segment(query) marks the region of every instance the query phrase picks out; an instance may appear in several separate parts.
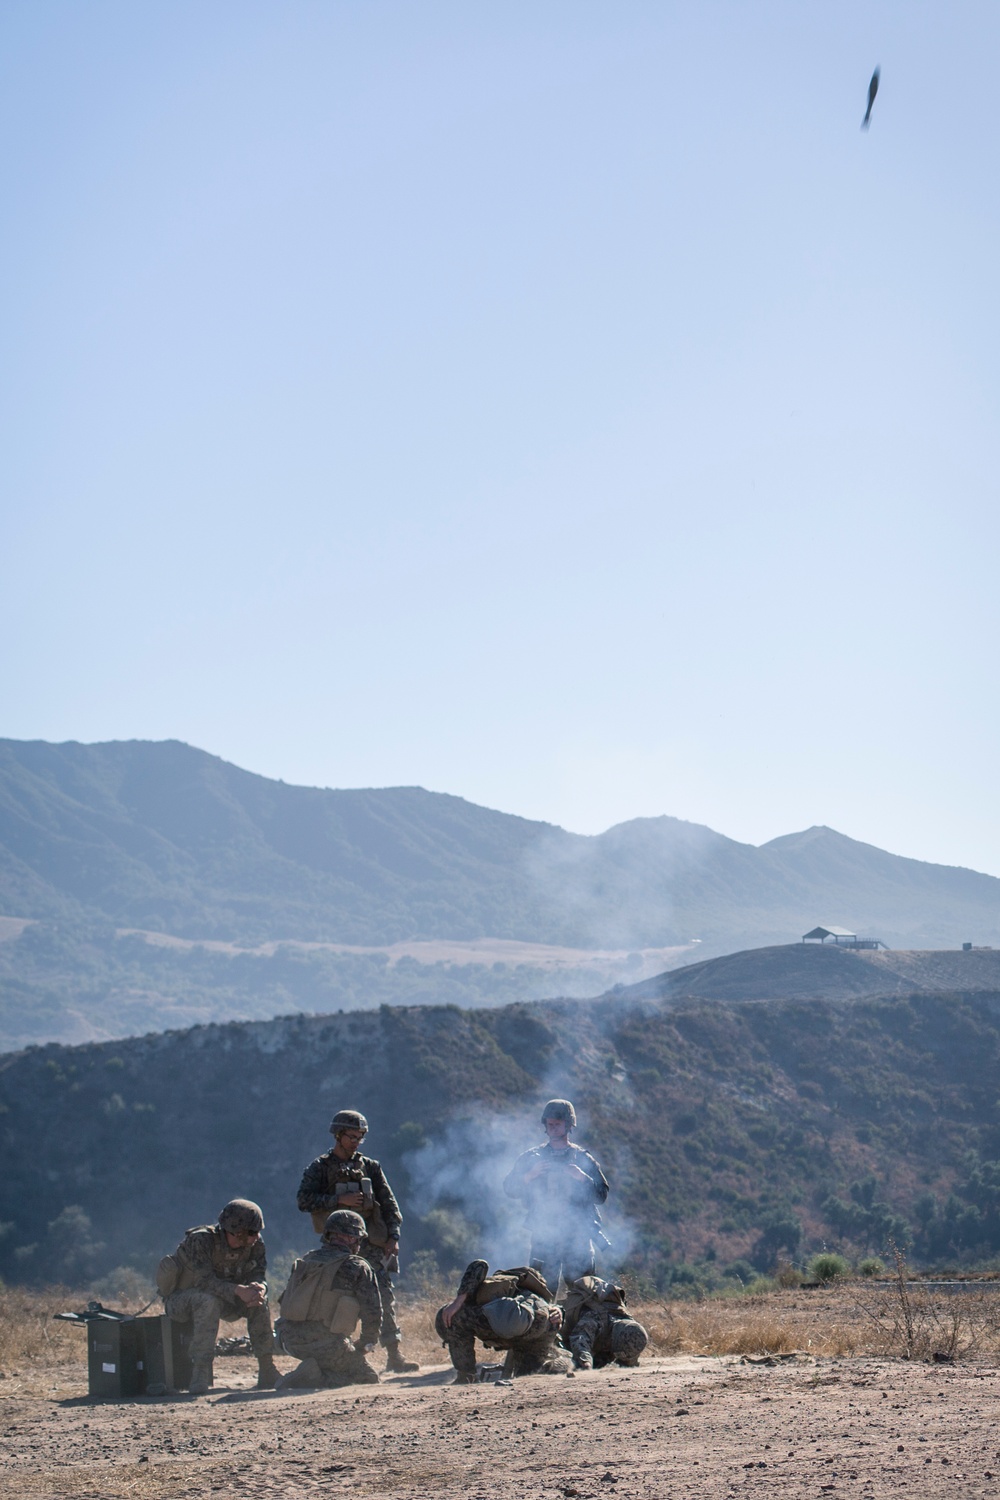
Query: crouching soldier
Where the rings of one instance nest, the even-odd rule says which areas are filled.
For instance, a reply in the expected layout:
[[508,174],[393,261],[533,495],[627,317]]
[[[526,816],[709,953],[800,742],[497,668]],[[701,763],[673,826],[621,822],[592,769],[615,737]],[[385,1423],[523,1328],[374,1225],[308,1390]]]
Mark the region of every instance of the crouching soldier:
[[175,1321],[193,1324],[190,1348],[193,1369],[188,1389],[192,1395],[205,1394],[213,1382],[213,1360],[220,1320],[229,1323],[245,1319],[252,1348],[258,1362],[257,1389],[273,1389],[280,1375],[273,1361],[274,1344],[265,1278],[266,1254],[261,1235],[264,1224],[261,1209],[251,1201],[236,1198],[225,1205],[215,1226],[207,1225],[189,1229],[175,1253],[161,1260],[156,1282],[164,1300],[165,1312]]
[[624,1289],[596,1276],[584,1276],[571,1283],[563,1303],[563,1338],[572,1352],[574,1365],[579,1369],[599,1368],[613,1361],[625,1367],[635,1366],[648,1341],[647,1331],[628,1312]]
[[381,1341],[387,1351],[387,1370],[396,1374],[418,1370],[418,1364],[404,1358],[400,1349],[400,1334],[390,1270],[398,1270],[399,1235],[402,1221],[400,1208],[379,1162],[360,1153],[359,1148],[369,1130],[366,1118],[354,1109],[338,1110],[329,1128],[336,1141],[333,1148],[313,1161],[304,1172],[296,1198],[300,1211],[310,1213],[315,1231],[323,1235],[328,1215],[339,1208],[360,1214],[365,1224],[365,1236],[360,1253],[372,1267],[377,1279],[383,1307]]
[[572,1361],[559,1342],[562,1311],[552,1301],[548,1286],[535,1270],[523,1267],[490,1275],[487,1262],[475,1259],[464,1272],[456,1298],[436,1314],[435,1329],[448,1349],[456,1373],[456,1384],[476,1382],[475,1339],[489,1347],[506,1351],[504,1376],[517,1376],[540,1373],[567,1374]]
[[[275,1330],[281,1347],[303,1363],[279,1380],[277,1389],[379,1383],[379,1376],[365,1358],[377,1345],[383,1315],[377,1279],[371,1265],[358,1254],[365,1234],[365,1222],[358,1213],[339,1209],[326,1218],[321,1246],[295,1262],[287,1285],[279,1300],[281,1311]],[[360,1319],[361,1329],[357,1342],[352,1341]]]

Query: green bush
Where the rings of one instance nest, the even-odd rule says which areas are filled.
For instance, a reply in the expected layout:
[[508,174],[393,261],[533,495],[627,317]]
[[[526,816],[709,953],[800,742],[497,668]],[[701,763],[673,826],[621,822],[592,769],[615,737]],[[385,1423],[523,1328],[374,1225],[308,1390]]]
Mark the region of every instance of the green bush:
[[860,1275],[864,1277],[878,1277],[883,1275],[885,1271],[884,1263],[877,1257],[866,1257],[859,1262],[857,1269]]
[[850,1274],[850,1265],[842,1255],[832,1252],[822,1252],[812,1257],[808,1264],[807,1270],[810,1279],[823,1283],[829,1283]]
[[758,1274],[750,1283],[745,1286],[745,1293],[749,1296],[757,1296],[772,1292],[777,1289],[777,1284],[774,1279]]
[[730,1278],[740,1282],[745,1286],[753,1280],[756,1274],[755,1269],[747,1259],[737,1259],[725,1268],[722,1273],[723,1277]]

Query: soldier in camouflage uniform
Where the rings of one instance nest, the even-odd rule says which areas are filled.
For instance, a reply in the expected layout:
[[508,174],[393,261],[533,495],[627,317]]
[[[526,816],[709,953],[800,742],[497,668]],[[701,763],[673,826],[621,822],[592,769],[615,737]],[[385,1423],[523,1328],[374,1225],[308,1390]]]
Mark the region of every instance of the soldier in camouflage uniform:
[[599,1207],[608,1197],[609,1185],[597,1161],[586,1150],[570,1142],[569,1133],[577,1124],[575,1109],[569,1100],[550,1100],[542,1111],[542,1124],[548,1137],[548,1142],[521,1155],[504,1181],[504,1192],[525,1204],[531,1240],[530,1261],[556,1292],[561,1272],[566,1282],[596,1271],[595,1241],[609,1243],[602,1229]]
[[625,1367],[635,1366],[648,1341],[647,1331],[628,1313],[624,1289],[596,1276],[585,1276],[569,1284],[563,1304],[563,1339],[572,1351],[574,1364],[579,1369],[600,1368],[613,1361]]
[[[379,1376],[364,1357],[377,1346],[382,1318],[382,1306],[374,1270],[358,1253],[366,1231],[365,1221],[356,1213],[340,1209],[327,1217],[322,1245],[295,1262],[287,1287],[280,1298],[281,1312],[275,1331],[280,1345],[303,1363],[278,1381],[278,1390],[315,1386],[337,1387],[357,1383],[378,1383]],[[360,1316],[360,1338],[351,1341]]]
[[[164,1293],[164,1310],[173,1320],[194,1325],[189,1349],[194,1367],[188,1388],[191,1394],[204,1394],[211,1388],[213,1375],[212,1365],[220,1321],[235,1322],[245,1318],[251,1345],[258,1362],[258,1389],[273,1389],[280,1375],[273,1361],[273,1337],[265,1278],[266,1250],[260,1235],[264,1225],[260,1207],[245,1199],[233,1199],[223,1209],[215,1226],[206,1225],[189,1229],[174,1255],[162,1261],[157,1281]],[[172,1280],[173,1289],[165,1291]]]
[[360,1154],[358,1148],[369,1130],[366,1118],[355,1110],[340,1110],[334,1117],[329,1129],[336,1146],[313,1161],[304,1172],[297,1196],[299,1210],[310,1213],[317,1233],[323,1234],[327,1216],[337,1208],[358,1212],[366,1223],[366,1236],[359,1253],[374,1268],[382,1301],[382,1326],[380,1340],[387,1350],[387,1370],[400,1374],[420,1368],[417,1363],[404,1359],[400,1351],[400,1332],[389,1268],[398,1269],[397,1255],[402,1217],[399,1206],[378,1161]]
[[562,1317],[560,1308],[540,1294],[502,1283],[518,1281],[521,1268],[510,1273],[500,1272],[490,1288],[488,1263],[474,1259],[463,1274],[456,1298],[436,1314],[435,1329],[448,1349],[456,1373],[456,1384],[474,1383],[477,1378],[475,1339],[490,1347],[506,1351],[504,1374],[513,1377],[537,1373],[556,1374],[569,1372],[572,1362],[558,1340]]

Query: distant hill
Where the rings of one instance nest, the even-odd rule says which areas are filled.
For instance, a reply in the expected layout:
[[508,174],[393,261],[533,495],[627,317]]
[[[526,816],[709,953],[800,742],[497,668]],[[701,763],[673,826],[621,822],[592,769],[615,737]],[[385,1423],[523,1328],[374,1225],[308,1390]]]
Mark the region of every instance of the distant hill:
[[453,1271],[474,1253],[523,1256],[525,1234],[500,1182],[516,1153],[539,1140],[539,1105],[553,1095],[573,1097],[581,1116],[579,1136],[604,1162],[613,1185],[608,1224],[617,1259],[659,1287],[692,1274],[682,1263],[695,1262],[705,1276],[829,1244],[880,1252],[889,1233],[926,1262],[1000,1253],[1000,994],[975,996],[919,995],[857,1000],[666,1001],[619,995],[592,1002],[553,1002],[474,1011],[428,1007],[212,1026],[78,1048],[50,1046],[0,1058],[0,1123],[5,1165],[0,1181],[0,1274],[7,1281],[58,1279],[74,1284],[128,1263],[147,1274],[187,1225],[211,1219],[230,1196],[249,1196],[263,1204],[272,1259],[307,1249],[313,1236],[293,1200],[303,1166],[330,1143],[327,1124],[338,1107],[361,1107],[371,1119],[369,1149],[386,1164],[405,1209],[404,1265]]
[[668,1000],[710,999],[742,1002],[779,999],[825,999],[833,1001],[949,992],[966,994],[1000,993],[1000,949],[961,951],[874,951],[804,943],[747,950],[679,968],[617,991],[624,998]]
[[[0,1049],[38,1040],[105,1036],[190,1021],[435,1000],[482,1005],[553,993],[593,993],[610,979],[651,972],[641,951],[683,947],[698,938],[700,957],[790,941],[820,921],[876,935],[894,948],[957,948],[963,940],[1000,946],[1000,880],[970,871],[900,858],[819,827],[754,847],[668,816],[630,821],[590,838],[418,788],[345,791],[297,787],[259,777],[179,742],[48,743],[0,741],[0,918],[18,919],[0,926]],[[467,942],[485,938],[580,950],[579,971],[563,963],[558,987],[535,956],[471,967],[382,956],[289,950],[249,956],[236,950],[270,943],[345,944],[377,949],[412,940]],[[186,949],[166,955],[123,929],[233,945],[228,955]],[[587,959],[596,950],[609,950],[608,966],[595,976]]]

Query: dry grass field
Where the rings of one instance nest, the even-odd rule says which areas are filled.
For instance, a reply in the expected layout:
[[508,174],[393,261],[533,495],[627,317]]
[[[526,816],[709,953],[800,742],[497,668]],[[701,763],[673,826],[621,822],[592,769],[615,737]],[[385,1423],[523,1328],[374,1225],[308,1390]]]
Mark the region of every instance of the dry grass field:
[[539,1500],[714,1500],[718,1497],[895,1496],[1000,1496],[1000,1442],[992,1435],[1000,1375],[1000,1293],[979,1290],[948,1297],[909,1289],[906,1307],[897,1288],[853,1283],[827,1289],[635,1307],[652,1338],[640,1368],[525,1379],[508,1386],[454,1387],[429,1321],[437,1299],[406,1305],[402,1314],[408,1349],[424,1366],[415,1376],[389,1377],[377,1388],[280,1394],[254,1392],[255,1365],[247,1356],[216,1358],[216,1387],[202,1399],[183,1394],[95,1404],[87,1397],[84,1330],[52,1320],[52,1312],[83,1305],[78,1294],[0,1291],[0,1497],[54,1500],[205,1500],[209,1497],[290,1500],[303,1496],[434,1496],[438,1500],[504,1500],[512,1494]]

